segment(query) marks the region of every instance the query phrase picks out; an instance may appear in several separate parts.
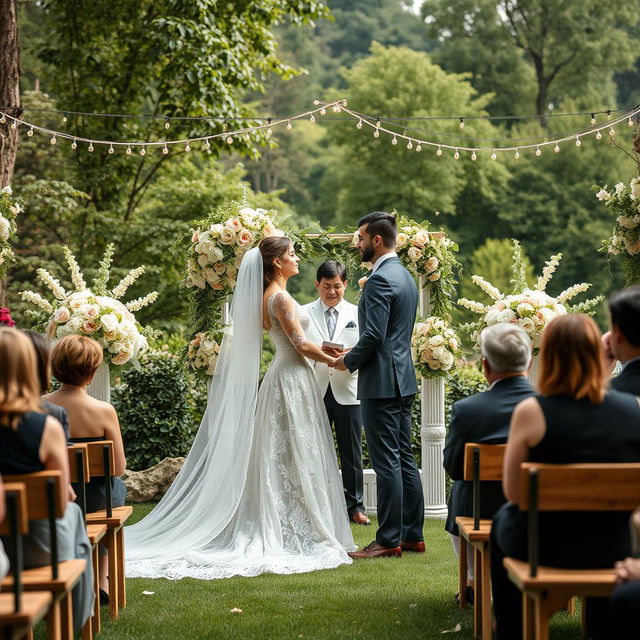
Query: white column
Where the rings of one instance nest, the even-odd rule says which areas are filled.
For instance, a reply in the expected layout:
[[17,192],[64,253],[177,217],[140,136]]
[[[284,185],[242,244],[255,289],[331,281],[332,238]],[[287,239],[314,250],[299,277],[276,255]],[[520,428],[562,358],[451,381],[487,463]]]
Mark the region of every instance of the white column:
[[[421,378],[421,441],[422,463],[422,477],[425,506],[425,514],[426,518],[443,519],[447,516],[446,493],[446,480],[443,465],[443,452],[446,434],[444,420],[444,378],[431,379]],[[420,293],[419,304],[420,315],[425,316],[429,314],[431,307],[429,293],[422,276],[419,280]]]
[[110,376],[109,365],[104,361],[97,370],[93,380],[87,389],[87,393],[91,396],[99,400],[110,403]]

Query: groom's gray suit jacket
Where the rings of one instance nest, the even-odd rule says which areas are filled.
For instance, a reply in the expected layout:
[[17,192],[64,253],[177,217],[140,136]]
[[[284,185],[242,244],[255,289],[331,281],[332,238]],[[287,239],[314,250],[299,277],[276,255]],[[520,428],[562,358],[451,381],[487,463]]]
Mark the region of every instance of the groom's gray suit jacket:
[[345,366],[351,371],[359,370],[358,399],[378,399],[408,396],[417,393],[417,384],[410,346],[415,319],[418,299],[417,287],[413,279],[396,256],[385,260],[366,283],[358,309],[360,330],[360,338],[357,344],[344,358]]

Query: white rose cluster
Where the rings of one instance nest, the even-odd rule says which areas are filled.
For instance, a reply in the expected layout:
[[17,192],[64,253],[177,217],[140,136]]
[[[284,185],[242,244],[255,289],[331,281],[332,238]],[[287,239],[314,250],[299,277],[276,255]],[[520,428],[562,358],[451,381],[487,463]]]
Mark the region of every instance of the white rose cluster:
[[596,197],[616,213],[616,224],[613,234],[605,243],[608,253],[612,255],[624,254],[632,257],[640,254],[640,177],[635,177],[630,181],[628,186],[621,182],[617,183],[614,188],[610,190],[605,186],[596,193]]
[[430,282],[437,282],[441,277],[441,262],[442,256],[453,245],[452,241],[445,237],[436,237],[432,235],[425,229],[416,225],[402,225],[396,237],[396,251],[403,261],[408,270],[418,276],[423,276]]
[[220,344],[212,332],[201,332],[196,334],[190,342],[188,346],[187,358],[192,369],[210,376],[214,374],[215,369],[220,349]]
[[460,341],[456,333],[446,321],[439,317],[431,316],[422,321],[418,322],[415,326],[412,338],[412,355],[416,369],[422,377],[435,377],[447,375],[452,369],[456,361],[461,356]]
[[10,186],[6,186],[0,190],[0,277],[4,274],[8,265],[14,258],[14,253],[11,244],[11,236],[16,230],[16,219],[18,215],[22,210],[21,201],[13,196],[12,190]]
[[273,236],[284,236],[283,232],[275,227],[272,217],[266,210],[243,207],[238,210],[237,214],[221,222],[213,223],[203,230],[197,229],[193,232],[187,266],[186,286],[204,290],[207,286],[216,291],[231,293],[235,287],[237,274],[243,255],[263,238]]

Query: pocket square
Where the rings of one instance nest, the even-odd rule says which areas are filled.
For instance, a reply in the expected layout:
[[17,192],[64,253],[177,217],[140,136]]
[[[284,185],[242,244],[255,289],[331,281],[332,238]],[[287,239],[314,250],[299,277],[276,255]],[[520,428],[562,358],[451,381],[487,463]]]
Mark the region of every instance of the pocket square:
[[355,322],[353,321],[349,321],[345,326],[345,328],[357,328],[357,326]]

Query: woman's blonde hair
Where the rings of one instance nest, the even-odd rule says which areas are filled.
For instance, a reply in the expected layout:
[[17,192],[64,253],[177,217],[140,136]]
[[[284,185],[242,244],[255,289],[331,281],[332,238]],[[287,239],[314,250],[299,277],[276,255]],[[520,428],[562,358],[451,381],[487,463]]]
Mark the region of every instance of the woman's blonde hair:
[[0,327],[0,425],[15,428],[25,413],[40,410],[40,385],[37,367],[35,350],[29,338],[17,329],[5,327]]
[[87,384],[103,361],[103,351],[101,345],[96,341],[86,336],[76,335],[69,335],[60,340],[53,349],[51,356],[51,363],[53,374],[60,383],[78,386]]
[[544,395],[562,395],[577,399],[588,398],[592,404],[602,403],[605,394],[607,377],[600,331],[594,321],[589,317],[582,314],[569,314],[557,317],[549,323],[544,332],[541,346],[538,391]]

